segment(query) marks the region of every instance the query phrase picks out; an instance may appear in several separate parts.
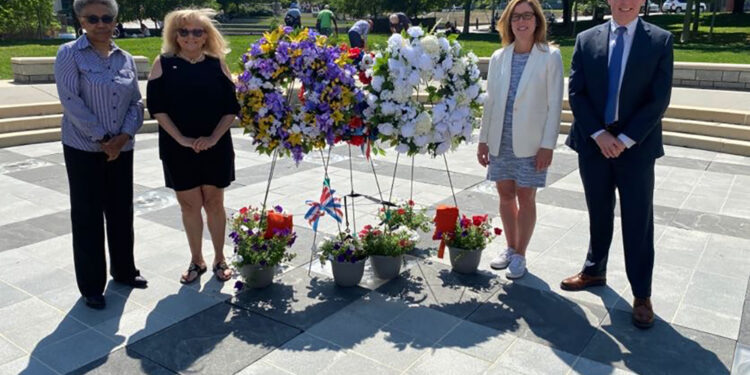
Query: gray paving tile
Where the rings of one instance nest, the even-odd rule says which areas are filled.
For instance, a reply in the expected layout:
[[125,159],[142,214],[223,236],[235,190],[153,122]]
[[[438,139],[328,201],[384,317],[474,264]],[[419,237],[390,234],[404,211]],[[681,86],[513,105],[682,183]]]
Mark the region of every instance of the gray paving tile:
[[607,365],[581,357],[579,357],[576,362],[572,370],[572,374],[587,375],[620,375],[633,374],[632,372]]
[[408,308],[405,310],[393,320],[386,325],[386,329],[394,329],[408,334],[419,339],[429,343],[437,342],[447,334],[462,321],[451,315],[422,306]]
[[679,228],[718,234],[746,239],[750,239],[750,220],[728,216],[682,209],[675,216],[670,225]]
[[750,346],[744,344],[738,343],[736,347],[733,364],[732,365],[731,374],[736,375],[745,375],[750,373]]
[[287,375],[292,373],[286,371],[280,368],[270,364],[264,361],[257,361],[236,374],[237,375]]
[[[273,367],[266,370],[272,371],[279,368],[286,372],[294,374],[315,374],[320,373],[330,366],[334,362],[346,356],[346,351],[334,344],[317,338],[306,333],[302,333],[284,344],[279,348],[266,355],[261,362],[267,362],[268,363],[260,368]],[[249,367],[256,367],[256,372],[252,372],[245,370],[240,373],[264,373],[257,370],[257,362]]]
[[719,162],[713,161],[715,162],[711,162],[707,169],[708,171],[736,175],[743,175],[750,176],[750,166],[741,164]]
[[12,343],[1,337],[0,338],[0,366],[11,362],[26,355],[26,352],[14,345]]
[[32,296],[28,294],[19,289],[1,281],[0,282],[0,308],[2,308],[30,298]]
[[467,321],[461,321],[452,331],[437,343],[442,347],[449,348],[489,362],[494,362],[517,338],[511,334],[501,332],[492,328]]
[[[235,183],[243,185],[250,185],[261,182],[267,182],[269,175],[271,164],[271,157],[269,156],[268,163],[235,170]],[[318,167],[316,164],[303,161],[296,165],[292,159],[288,158],[282,158],[277,161],[274,170],[274,177],[287,176],[299,172]]]
[[750,346],[750,300],[746,299],[743,305],[743,309],[738,337],[738,342],[745,345]]
[[107,355],[117,344],[91,328],[82,332],[55,343],[33,351],[31,355],[41,361],[54,370],[61,373],[67,373]]
[[244,290],[231,300],[233,304],[301,329],[306,329],[329,316],[367,293],[366,289],[358,287],[348,288],[341,288],[336,286],[332,279],[322,278],[313,273],[312,277],[307,275],[307,269],[298,268],[294,270],[284,274],[271,285],[263,289],[257,290]]
[[687,169],[702,170],[702,171],[707,169],[709,165],[714,164],[711,162],[706,160],[696,159],[684,157],[677,157],[666,155],[657,159],[656,160],[656,166],[666,166],[677,167]]
[[575,361],[576,357],[572,354],[530,341],[519,339],[504,353],[486,373],[489,374],[520,374],[535,375],[558,374],[566,373]]
[[110,289],[105,290],[106,307],[102,310],[94,310],[86,306],[76,285],[73,284],[66,287],[45,292],[38,295],[39,299],[65,312],[69,316],[89,326],[94,326],[134,310],[140,309],[142,307],[128,300],[121,295],[114,292]]
[[336,361],[329,367],[320,374],[325,375],[348,375],[360,372],[365,368],[368,374],[385,375],[397,374],[400,372],[355,353],[347,353],[346,356]]
[[66,316],[57,310],[37,299],[32,298],[0,309],[0,316],[4,317],[0,321],[0,334],[18,346],[28,351],[35,351],[63,340],[85,330],[85,326],[70,316]]
[[9,173],[7,175],[23,181],[47,188],[51,190],[67,194],[69,193],[69,188],[67,174],[65,166],[57,164],[48,166]]
[[491,363],[462,353],[448,348],[440,348],[425,353],[405,374],[421,374],[430,375],[440,373],[482,374],[490,367]]
[[392,280],[376,289],[377,292],[402,299],[406,302],[432,308],[461,318],[465,318],[474,311],[500,287],[501,281],[490,272],[482,271],[474,275],[463,275],[451,272],[450,266],[428,260],[419,260],[417,265],[402,273],[400,277]]
[[106,356],[89,363],[69,373],[71,375],[94,374],[99,374],[103,375],[110,374],[130,374],[169,375],[175,373],[140,355],[133,350],[124,348],[115,351]]
[[31,374],[36,375],[53,375],[58,374],[55,372],[40,361],[27,355],[5,364],[0,365],[0,374],[5,375]]
[[298,335],[301,331],[286,325],[268,319],[260,315],[228,304],[222,303],[176,324],[169,328],[129,346],[131,350],[175,372],[218,374],[234,373],[248,366],[287,341]]
[[[509,333],[524,339],[538,342],[569,353],[578,354],[583,350],[586,344],[596,332],[597,328],[607,312],[603,307],[583,302],[575,302],[557,294],[515,284],[504,285],[499,292],[467,318],[470,321],[490,327],[504,333]],[[524,277],[532,277],[530,273]]]
[[10,163],[17,162],[28,159],[28,157],[24,155],[20,154],[7,150],[0,150],[0,164]]
[[712,334],[735,340],[737,339],[740,326],[740,315],[741,307],[736,313],[728,314],[719,313],[710,305],[699,306],[688,304],[684,304],[679,307],[672,322],[674,324]]
[[547,187],[537,193],[537,203],[552,205],[559,207],[586,211],[587,209],[584,193],[575,191],[561,189],[553,187]]
[[645,331],[635,328],[631,322],[631,314],[613,309],[594,337],[587,346],[581,356],[615,367],[639,373],[693,373],[699,368],[701,374],[728,374],[734,352],[735,341],[679,326],[672,326],[660,320],[656,321],[654,327]]
[[56,164],[63,165],[65,164],[64,159],[64,153],[60,152],[56,153],[37,157],[37,159],[39,159]]

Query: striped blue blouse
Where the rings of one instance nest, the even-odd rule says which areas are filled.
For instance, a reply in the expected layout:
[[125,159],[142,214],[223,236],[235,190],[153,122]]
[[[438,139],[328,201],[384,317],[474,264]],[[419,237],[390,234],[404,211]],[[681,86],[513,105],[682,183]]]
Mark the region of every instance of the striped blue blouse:
[[100,56],[89,42],[87,37],[84,35],[74,41],[61,45],[58,51],[54,67],[57,89],[63,108],[62,131],[62,144],[79,150],[95,152],[101,151],[100,140],[123,133],[132,137],[122,150],[128,151],[133,149],[134,136],[143,124],[143,107],[138,83],[136,66],[133,57],[127,52],[120,49],[113,43],[110,55],[106,58]]

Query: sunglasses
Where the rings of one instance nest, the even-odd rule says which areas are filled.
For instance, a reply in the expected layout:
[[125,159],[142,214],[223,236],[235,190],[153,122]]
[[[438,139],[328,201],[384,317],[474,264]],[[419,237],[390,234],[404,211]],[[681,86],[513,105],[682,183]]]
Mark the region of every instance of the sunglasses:
[[105,24],[110,24],[114,21],[114,17],[110,15],[105,15],[100,17],[95,15],[88,15],[90,16],[85,16],[84,18],[87,22],[88,23],[93,25],[97,24],[101,21]]
[[523,13],[513,13],[510,18],[512,22],[515,22],[521,20],[519,19],[527,20],[525,21],[531,20],[535,16],[533,12],[527,12]]
[[177,31],[179,36],[184,37],[188,37],[191,33],[194,37],[199,38],[203,36],[205,32],[205,30],[201,29],[189,29],[181,28]]

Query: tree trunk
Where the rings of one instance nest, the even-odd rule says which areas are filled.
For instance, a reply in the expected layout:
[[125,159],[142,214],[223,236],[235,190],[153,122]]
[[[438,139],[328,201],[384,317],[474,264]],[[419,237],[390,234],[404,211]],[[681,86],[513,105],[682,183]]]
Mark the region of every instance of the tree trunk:
[[700,4],[699,0],[695,0],[694,9],[695,7],[693,20],[692,31],[694,36],[698,35],[698,30],[700,22],[700,15],[701,13]]
[[470,29],[470,21],[472,0],[465,0],[464,3],[464,17],[463,32],[464,34],[468,34]]
[[692,10],[694,0],[687,0],[686,5],[685,14],[683,22],[683,28],[681,38],[681,43],[685,43],[689,41],[691,36],[690,33],[690,29]]
[[574,0],[573,17],[573,24],[571,36],[575,36],[576,35],[576,31],[578,18],[578,0]]
[[570,0],[562,0],[563,13],[562,18],[563,16],[563,26],[567,26],[570,24],[571,18],[571,4]]
[[732,13],[735,14],[740,14],[744,13],[744,5],[746,0],[734,0],[733,8]]

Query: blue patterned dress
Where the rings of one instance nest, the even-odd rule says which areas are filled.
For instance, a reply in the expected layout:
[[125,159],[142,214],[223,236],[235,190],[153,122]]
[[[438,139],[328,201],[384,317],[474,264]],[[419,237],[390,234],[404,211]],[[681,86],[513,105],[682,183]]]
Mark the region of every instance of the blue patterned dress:
[[[512,143],[513,135],[513,127],[517,125],[513,123],[513,109],[519,82],[530,53],[521,54],[513,53],[512,61],[510,85],[505,108],[503,128],[499,156],[490,155],[490,163],[487,174],[487,179],[493,181],[514,180],[519,187],[545,187],[547,170],[537,171],[535,167],[535,156],[519,158],[515,156]],[[517,124],[519,127],[524,124]]]

